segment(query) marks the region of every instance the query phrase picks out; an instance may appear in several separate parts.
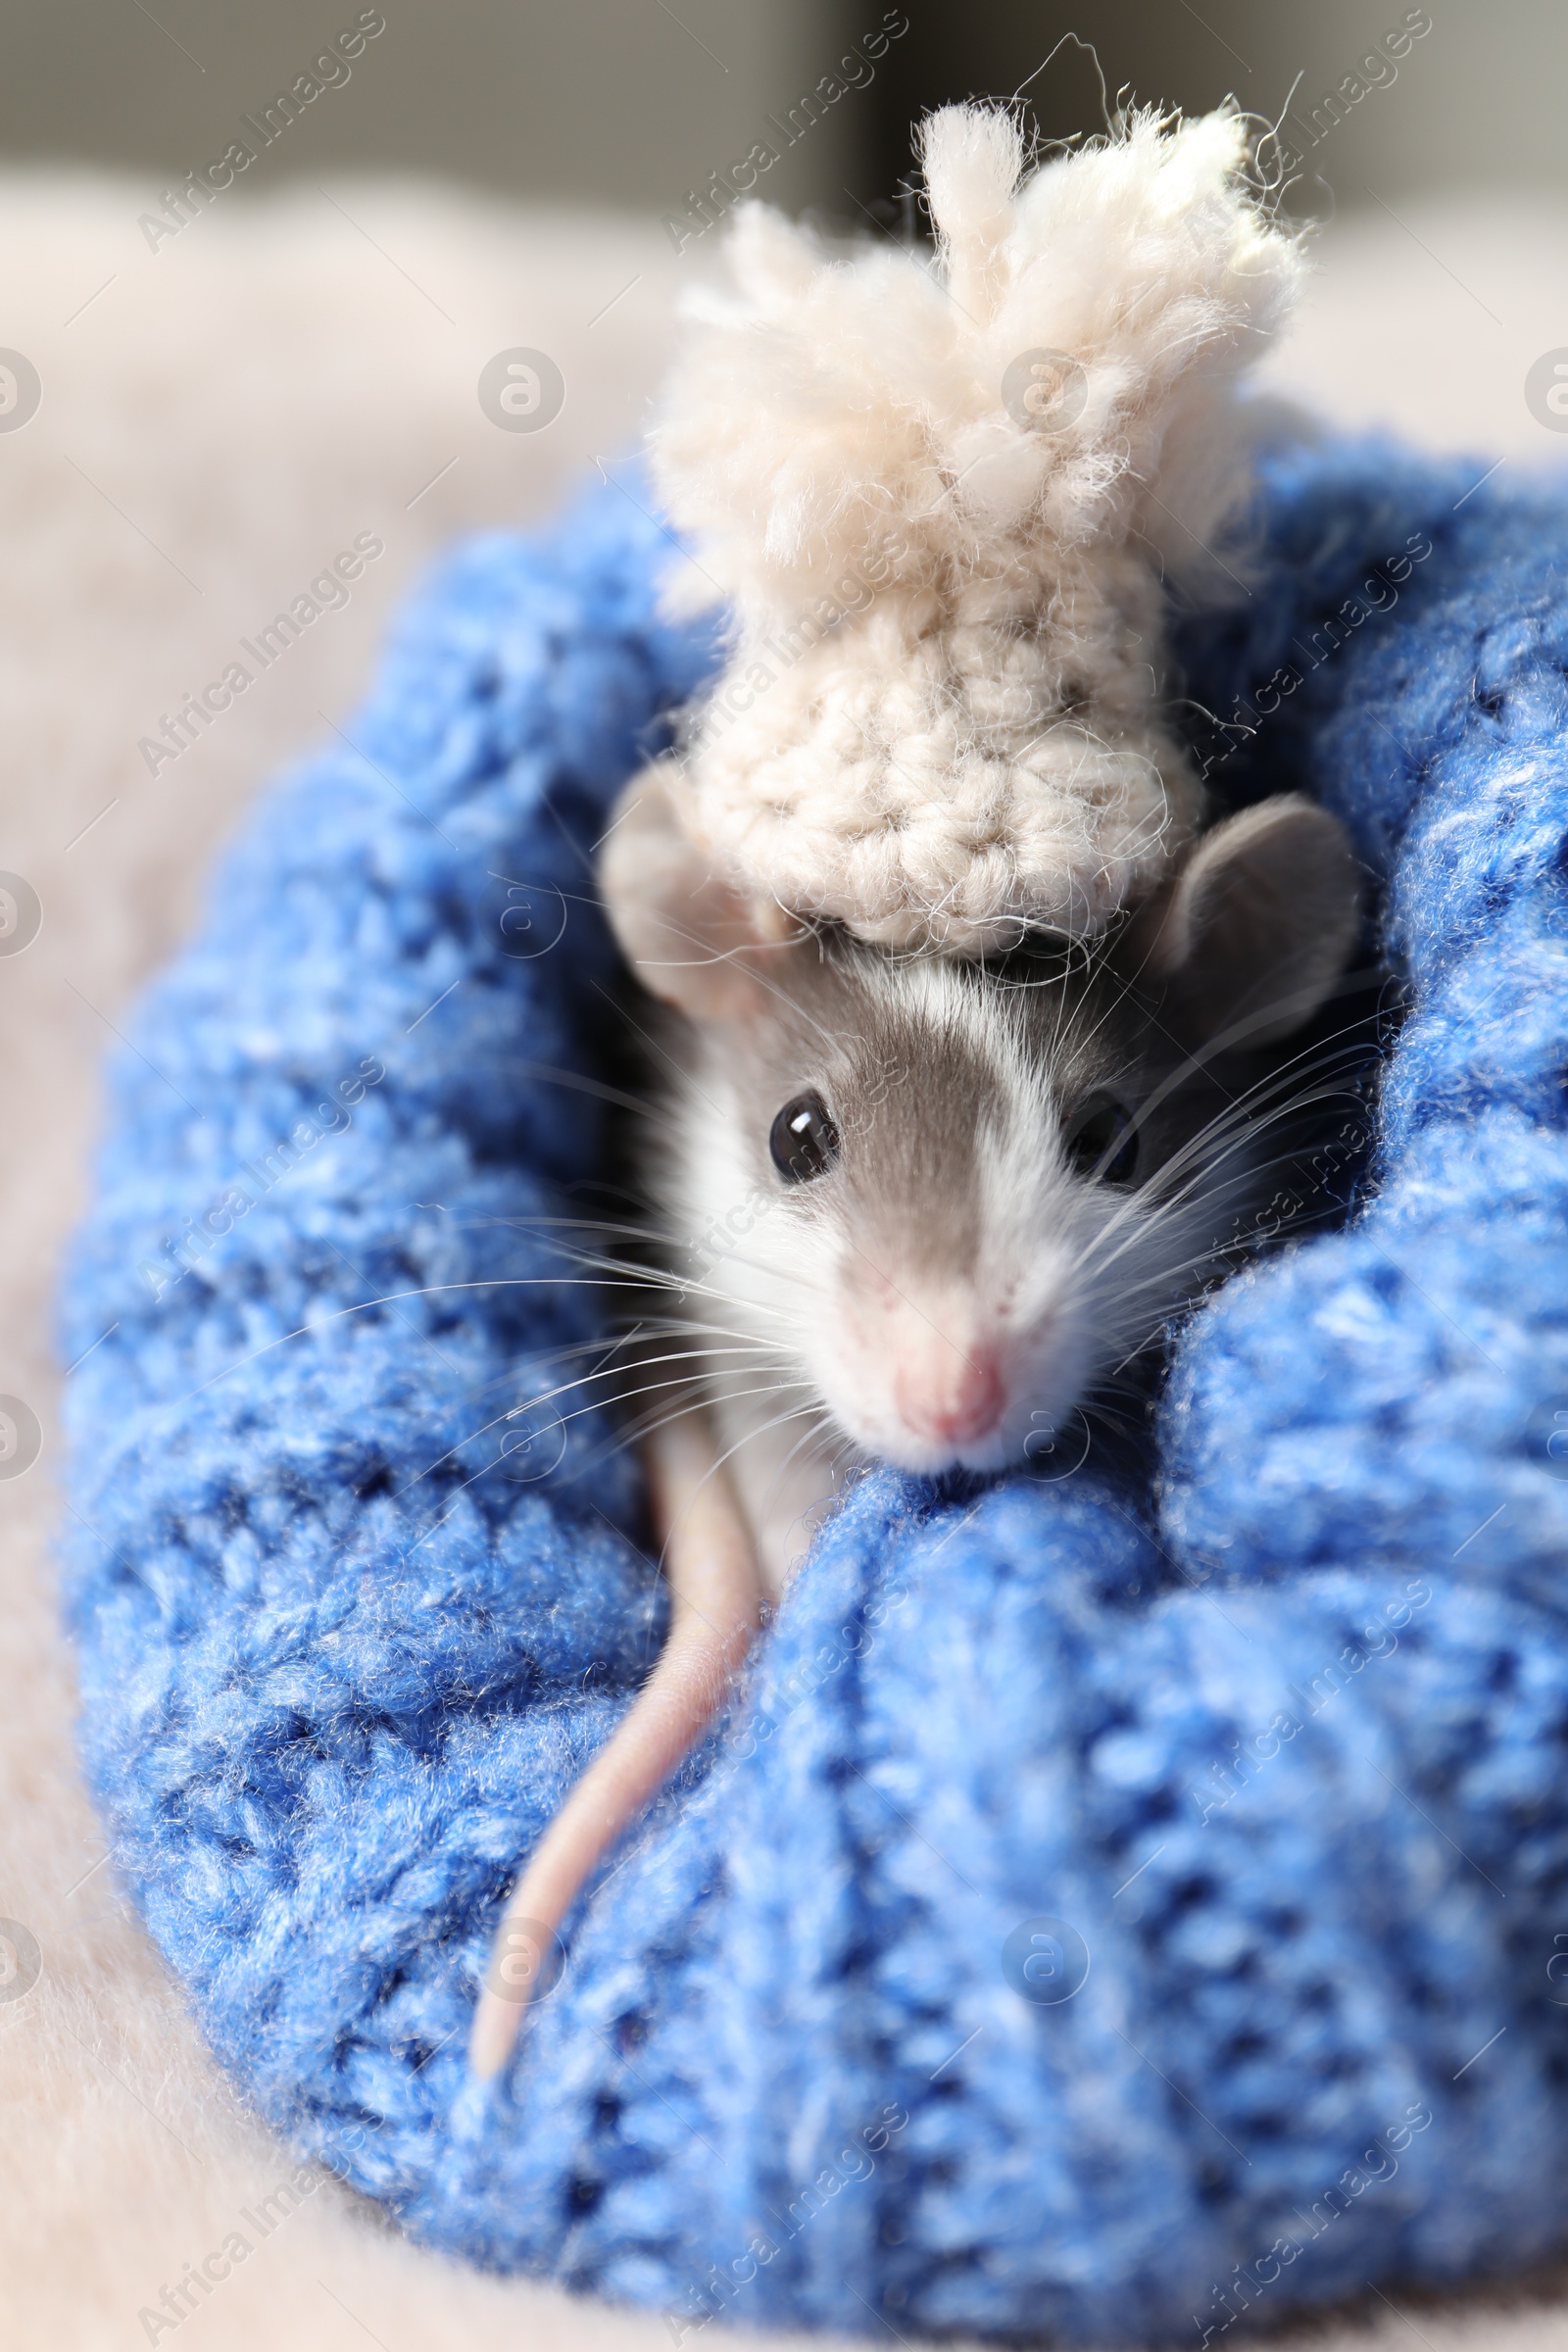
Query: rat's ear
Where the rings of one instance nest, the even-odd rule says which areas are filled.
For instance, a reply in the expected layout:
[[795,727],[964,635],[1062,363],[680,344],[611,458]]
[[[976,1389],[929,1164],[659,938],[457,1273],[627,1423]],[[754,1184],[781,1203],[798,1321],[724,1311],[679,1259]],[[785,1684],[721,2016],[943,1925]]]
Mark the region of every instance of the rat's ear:
[[604,904],[616,940],[638,979],[653,994],[697,1020],[744,1020],[764,1008],[768,997],[757,968],[764,952],[778,949],[793,928],[778,909],[762,909],[734,890],[681,826],[664,771],[657,763],[636,776],[620,796],[599,857],[599,881]]
[[1289,1036],[1318,1009],[1346,966],[1358,937],[1361,909],[1360,876],[1348,836],[1334,817],[1299,795],[1267,800],[1220,823],[1200,838],[1172,881],[1135,919],[1129,933],[1130,967],[1165,990],[1166,1019],[1191,1041],[1251,1050]]

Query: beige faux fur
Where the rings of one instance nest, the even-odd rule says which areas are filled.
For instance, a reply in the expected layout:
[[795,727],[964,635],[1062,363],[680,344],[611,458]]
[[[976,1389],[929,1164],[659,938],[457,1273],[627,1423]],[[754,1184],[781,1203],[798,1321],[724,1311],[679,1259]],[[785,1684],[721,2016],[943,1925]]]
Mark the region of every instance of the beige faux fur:
[[735,291],[693,298],[690,327],[654,440],[656,479],[693,548],[674,584],[682,602],[730,601],[740,624],[730,663],[668,781],[689,831],[736,885],[798,915],[838,917],[869,940],[961,955],[1004,945],[1025,921],[1086,934],[1153,884],[1196,826],[1200,788],[1166,721],[1162,571],[1202,574],[1250,478],[1237,387],[1285,314],[1302,268],[1298,240],[1267,218],[1247,178],[1247,125],[1232,112],[1183,123],[1136,113],[1112,135],[1026,175],[1020,129],[1006,111],[944,109],[923,127],[923,165],[939,248],[934,263],[887,242],[840,256],[760,204],[737,216],[728,245]]
[[[136,236],[143,187],[41,175],[0,182],[6,303],[0,339],[39,367],[45,404],[24,431],[0,437],[0,868],[28,875],[44,902],[44,929],[24,955],[0,959],[0,1392],[24,1395],[43,1417],[47,1450],[29,1476],[0,1484],[0,1914],[24,1922],[42,1947],[42,1975],[21,1998],[0,1998],[0,2340],[37,2352],[137,2352],[149,2340],[138,2311],[294,2176],[290,2157],[230,2095],[123,1898],[73,1759],[71,1664],[57,1629],[50,1538],[65,1511],[55,1482],[61,1375],[50,1347],[50,1302],[63,1237],[84,1202],[101,1055],[130,996],[188,931],[213,851],[270,769],[350,717],[384,615],[433,550],[458,529],[534,515],[631,439],[668,350],[668,306],[681,273],[657,230],[541,216],[424,191],[336,185],[244,214],[236,196],[150,257]],[[1516,208],[1489,219],[1403,208],[1415,235],[1385,220],[1327,243],[1328,270],[1278,368],[1282,387],[1401,422],[1481,448],[1543,449],[1519,388],[1531,360],[1562,339],[1554,293],[1568,221]],[[320,2181],[172,2338],[184,2352],[670,2352],[663,2323],[448,2266],[405,2242],[375,2212]],[[136,739],[360,529],[383,535],[386,557],[179,762],[147,776]],[[1494,2295],[1381,2300],[1289,2338],[1333,2352],[1568,2352],[1568,2307],[1559,2288],[1505,2308]],[[567,376],[566,408],[547,432],[509,436],[484,420],[473,388],[485,359],[515,344],[546,348]],[[1495,335],[1474,331],[1473,286],[1509,320]]]

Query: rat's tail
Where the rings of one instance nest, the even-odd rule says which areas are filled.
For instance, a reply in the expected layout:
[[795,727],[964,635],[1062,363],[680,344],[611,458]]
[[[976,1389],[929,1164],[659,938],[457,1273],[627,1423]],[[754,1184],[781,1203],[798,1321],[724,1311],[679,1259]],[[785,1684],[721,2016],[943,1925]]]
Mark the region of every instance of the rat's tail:
[[762,1616],[762,1591],[752,1540],[705,1417],[694,1412],[668,1424],[645,1447],[657,1524],[665,1534],[665,1566],[672,1593],[672,1627],[660,1660],[621,1723],[564,1803],[515,1885],[502,1921],[470,2034],[469,2057],[474,2075],[487,2081],[506,2065],[523,2015],[551,1968],[559,1929],[593,1866],[698,1740],[717,1711]]

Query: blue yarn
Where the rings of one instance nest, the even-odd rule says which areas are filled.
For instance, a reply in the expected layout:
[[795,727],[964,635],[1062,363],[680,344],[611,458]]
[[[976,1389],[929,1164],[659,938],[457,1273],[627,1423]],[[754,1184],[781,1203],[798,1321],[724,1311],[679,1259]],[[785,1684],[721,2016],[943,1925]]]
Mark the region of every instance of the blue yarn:
[[[1075,2339],[1189,2336],[1395,2275],[1434,2281],[1527,2262],[1560,2242],[1568,2210],[1568,1487],[1550,1446],[1568,1420],[1568,706],[1567,503],[1378,450],[1317,446],[1270,462],[1254,593],[1227,622],[1185,627],[1193,707],[1249,716],[1213,780],[1235,802],[1294,786],[1334,808],[1384,883],[1379,916],[1411,1004],[1386,1074],[1372,1175],[1344,1229],[1275,1250],[1208,1301],[1176,1346],[1152,1495],[1102,1469],[959,1493],[873,1474],[822,1535],[734,1713],[572,1925],[569,1966],[499,2087],[466,2082],[464,2033],[508,1874],[626,1703],[663,1628],[633,1470],[600,1418],[504,1420],[595,1327],[540,1218],[579,1215],[603,1147],[598,1101],[540,1073],[605,1067],[614,960],[585,876],[610,799],[711,656],[655,615],[662,538],[612,488],[547,535],[468,545],[413,604],[353,734],[262,807],[220,875],[207,928],[141,1006],[64,1306],[73,1438],[73,1593],[87,1758],[127,1883],[226,2068],[270,2122],[438,2247],[680,2314],[865,2330],[1058,2330]],[[1039,2004],[1003,1972],[1004,1942],[1038,1917],[1067,1921],[1090,1970],[1072,1998]]]

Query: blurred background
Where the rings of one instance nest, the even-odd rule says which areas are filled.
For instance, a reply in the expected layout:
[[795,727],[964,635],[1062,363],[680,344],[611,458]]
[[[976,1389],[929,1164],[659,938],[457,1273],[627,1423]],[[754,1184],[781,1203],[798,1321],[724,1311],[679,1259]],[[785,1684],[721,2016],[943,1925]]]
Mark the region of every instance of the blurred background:
[[[876,0],[385,0],[385,26],[323,103],[312,103],[291,145],[267,158],[267,177],[352,170],[439,173],[513,194],[664,211],[746,151],[860,43],[858,76],[769,175],[779,203],[844,213],[890,196],[908,164],[908,125],[924,107],[972,94],[1007,95],[1023,86],[1048,136],[1082,130],[1100,117],[1100,82],[1073,35],[1095,44],[1107,88],[1203,110],[1233,92],[1245,107],[1274,121],[1292,98],[1303,121],[1359,72],[1369,95],[1349,101],[1318,167],[1342,205],[1416,189],[1495,186],[1561,188],[1568,169],[1562,107],[1568,18],[1551,0],[1435,0],[1431,11],[1363,0],[1320,0],[1312,8],[1223,0],[1103,0],[1090,11],[1049,0],[992,0],[963,8],[918,0],[888,11]],[[11,3],[2,10],[7,70],[0,95],[0,149],[11,159],[54,157],[136,170],[161,186],[223,151],[242,119],[285,89],[359,10],[311,0],[273,0],[265,10],[202,0],[56,0],[47,10]],[[1390,35],[1427,21],[1401,58],[1361,70]],[[907,24],[875,61],[864,53],[884,24]]]
[[[993,0],[981,7],[858,0],[387,0],[385,7],[280,0],[262,11],[214,0],[64,0],[47,10],[6,3],[0,165],[79,189],[82,174],[119,176],[125,190],[100,273],[73,291],[83,307],[121,271],[114,303],[153,298],[144,261],[209,241],[208,226],[297,197],[293,243],[303,259],[357,235],[453,326],[460,308],[343,195],[343,181],[439,199],[451,190],[528,210],[513,233],[518,288],[549,238],[614,224],[637,268],[581,270],[583,328],[632,284],[636,348],[656,369],[678,285],[717,266],[718,224],[747,192],[840,230],[917,232],[910,127],[927,108],[966,95],[1019,96],[1044,141],[1093,134],[1127,97],[1201,111],[1230,97],[1279,134],[1261,152],[1293,217],[1316,223],[1321,270],[1343,262],[1341,317],[1359,310],[1351,350],[1317,326],[1324,305],[1311,299],[1291,380],[1308,400],[1361,420],[1394,420],[1439,439],[1547,449],[1520,387],[1534,357],[1568,336],[1554,230],[1568,213],[1568,13],[1545,0],[1322,1],[1311,9],[1218,0],[1109,0],[1082,15],[1066,0]],[[649,376],[621,363],[616,431],[624,444],[641,415]],[[554,470],[543,442],[513,454],[519,479]],[[511,342],[539,344],[519,301]]]

